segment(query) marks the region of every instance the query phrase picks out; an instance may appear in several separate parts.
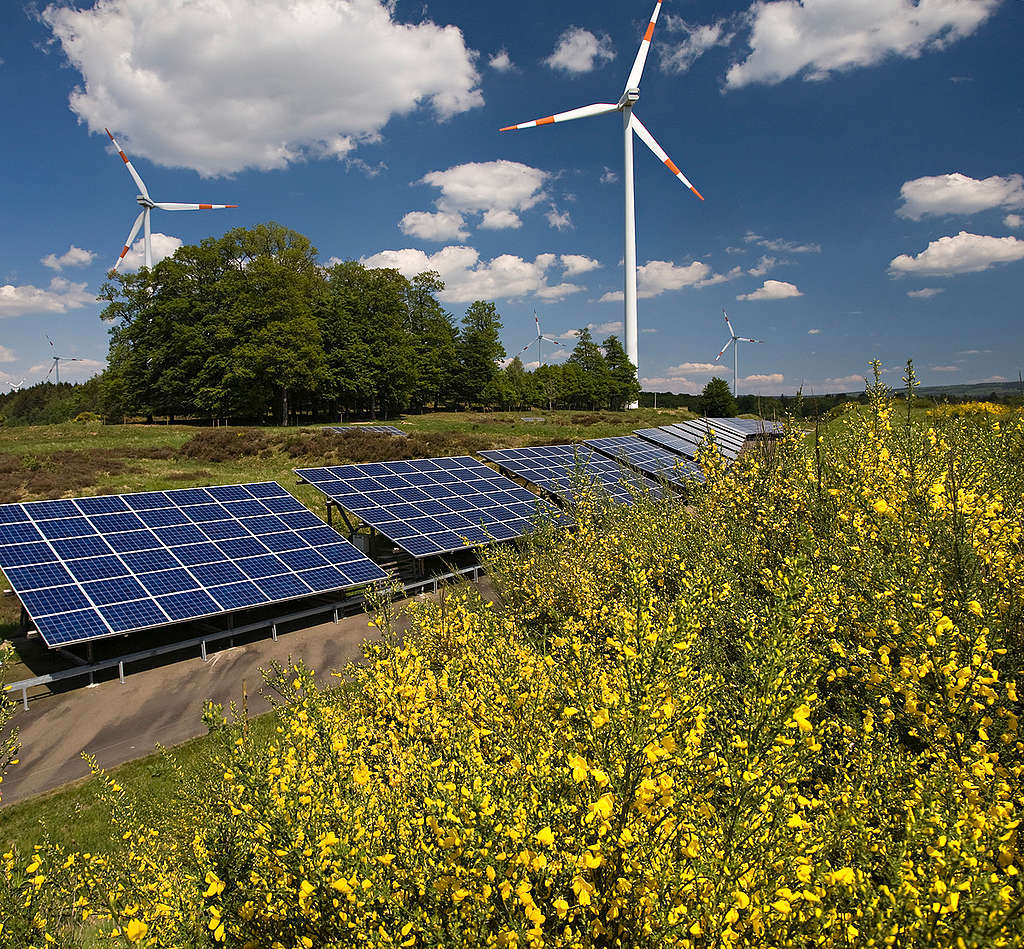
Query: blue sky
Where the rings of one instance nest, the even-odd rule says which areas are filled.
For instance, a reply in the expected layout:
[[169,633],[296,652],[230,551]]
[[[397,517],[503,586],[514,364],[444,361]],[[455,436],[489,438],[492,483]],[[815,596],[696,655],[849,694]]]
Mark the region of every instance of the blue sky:
[[[82,359],[61,365],[61,378],[82,379],[102,369],[107,339],[95,297],[137,214],[134,186],[102,129],[108,125],[158,200],[239,204],[238,210],[153,214],[154,250],[160,254],[236,226],[276,220],[309,236],[322,256],[443,273],[446,305],[457,318],[477,297],[497,301],[510,354],[531,339],[535,308],[545,333],[565,342],[545,358],[565,359],[579,326],[622,334],[622,122],[617,114],[499,134],[498,128],[620,96],[654,0],[579,3],[525,0],[512,4],[347,0],[79,0],[79,6],[4,6],[0,36],[0,87],[6,123],[0,196],[0,384],[43,378],[54,338],[59,354]],[[1024,5],[1006,0],[769,0],[751,5],[665,0],[635,112],[707,200],[697,201],[638,140],[635,144],[641,378],[647,388],[698,391],[713,372],[729,377],[732,365],[712,365],[727,333],[720,312],[726,307],[738,333],[765,340],[740,350],[741,392],[857,390],[871,358],[881,358],[895,384],[908,356],[927,385],[1015,379],[1022,364],[1021,302],[1024,280]]]

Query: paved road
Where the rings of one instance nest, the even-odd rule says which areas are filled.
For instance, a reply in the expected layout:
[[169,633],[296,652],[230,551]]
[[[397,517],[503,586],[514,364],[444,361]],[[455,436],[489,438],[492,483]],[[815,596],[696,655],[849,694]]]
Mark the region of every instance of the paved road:
[[258,693],[263,681],[259,670],[274,660],[300,659],[326,682],[332,672],[361,657],[362,642],[380,635],[361,614],[281,635],[276,643],[269,639],[209,653],[206,663],[197,657],[133,673],[130,666],[124,686],[116,678],[96,686],[33,699],[27,712],[20,707],[14,723],[20,730],[20,763],[10,768],[3,782],[3,805],[10,804],[88,776],[89,771],[80,754],[85,751],[95,756],[101,767],[108,768],[152,753],[157,745],[170,747],[206,732],[201,720],[203,705],[209,699],[227,706],[233,701],[240,704],[243,682],[247,683],[249,715],[265,712],[270,704]]

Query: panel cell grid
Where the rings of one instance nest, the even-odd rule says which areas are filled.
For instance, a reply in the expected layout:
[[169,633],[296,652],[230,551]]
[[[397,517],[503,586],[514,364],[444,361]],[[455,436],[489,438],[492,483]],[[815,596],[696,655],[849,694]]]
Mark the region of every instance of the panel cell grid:
[[[527,491],[469,455],[452,457],[313,468],[295,469],[297,475],[415,558],[453,552],[471,545],[480,545],[521,536],[530,530],[535,516],[561,517],[560,513]],[[438,518],[459,512],[477,529],[453,530]]]
[[635,436],[631,435],[587,440],[584,444],[600,452],[656,479],[665,481],[674,486],[683,486],[696,480],[703,481],[703,474],[699,465],[689,459],[643,440]]
[[617,503],[632,504],[639,492],[659,496],[661,492],[657,483],[584,445],[567,444],[516,449],[506,449],[481,452],[482,456],[495,464],[504,471],[518,477],[566,501],[574,501],[587,492],[596,489]]
[[672,424],[664,427],[665,430],[692,441],[702,448],[712,440],[723,456],[734,461],[744,446],[745,436],[731,429],[720,420],[718,424],[713,424],[711,419],[695,419]]
[[[0,566],[48,646],[66,645],[290,599],[349,588],[385,578],[387,574],[275,483],[180,489],[131,495],[0,505]],[[285,553],[284,560],[270,553]]]
[[700,445],[696,440],[684,437],[680,434],[672,432],[664,428],[634,429],[633,434],[645,441],[659,446],[691,460],[696,460],[700,451]]
[[393,426],[381,425],[354,425],[352,426],[334,426],[326,428],[327,431],[343,434],[358,432],[401,437],[408,437],[406,432]]

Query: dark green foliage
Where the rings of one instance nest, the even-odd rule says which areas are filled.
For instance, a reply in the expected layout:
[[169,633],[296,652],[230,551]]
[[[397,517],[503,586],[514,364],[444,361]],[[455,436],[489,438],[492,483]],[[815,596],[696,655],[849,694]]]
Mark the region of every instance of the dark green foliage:
[[737,404],[728,384],[725,380],[719,377],[713,377],[704,387],[700,401],[700,408],[703,415],[710,417],[735,417],[737,413]]

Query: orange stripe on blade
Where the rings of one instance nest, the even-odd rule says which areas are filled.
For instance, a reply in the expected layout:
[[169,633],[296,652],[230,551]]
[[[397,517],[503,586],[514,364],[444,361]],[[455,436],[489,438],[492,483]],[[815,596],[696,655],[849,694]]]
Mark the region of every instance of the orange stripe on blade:
[[519,129],[518,128],[517,124],[512,126],[504,127],[499,129],[500,132]]
[[703,201],[705,200],[702,194],[695,188],[694,189],[691,185],[691,189],[696,196],[701,200]]
[[199,209],[212,209],[213,206],[210,204],[199,204]]
[[555,120],[553,116],[548,117],[537,120],[536,125],[540,126],[541,125],[550,124],[554,123]]
[[655,24],[652,20],[649,25],[643,38],[643,41],[650,42],[655,28]]
[[127,254],[129,250],[129,246],[124,246],[119,258],[119,259],[123,259],[126,254]]
[[119,154],[125,164],[128,164],[129,161],[123,151],[119,151]]
[[673,173],[677,175],[681,174],[680,170],[670,158],[666,158],[664,163]]

